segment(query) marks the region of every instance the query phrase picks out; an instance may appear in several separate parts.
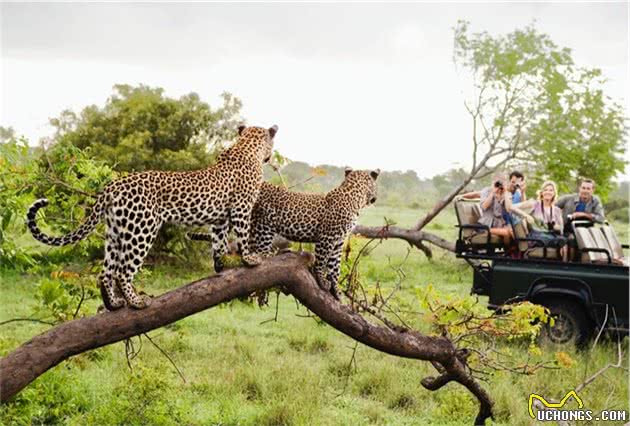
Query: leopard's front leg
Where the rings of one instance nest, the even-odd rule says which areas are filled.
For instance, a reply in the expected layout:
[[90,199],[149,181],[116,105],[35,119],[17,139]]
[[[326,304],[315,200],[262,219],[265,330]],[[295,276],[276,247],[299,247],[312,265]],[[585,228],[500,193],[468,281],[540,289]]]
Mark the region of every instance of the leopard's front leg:
[[230,211],[230,222],[233,228],[236,238],[237,249],[240,254],[244,264],[250,266],[255,266],[262,263],[262,259],[260,255],[250,252],[249,242],[251,225],[251,216],[255,199],[255,197],[252,199],[243,201]]
[[220,273],[224,268],[222,256],[228,253],[228,240],[229,222],[227,218],[220,222],[213,224],[210,228],[212,244],[212,253],[215,272]]

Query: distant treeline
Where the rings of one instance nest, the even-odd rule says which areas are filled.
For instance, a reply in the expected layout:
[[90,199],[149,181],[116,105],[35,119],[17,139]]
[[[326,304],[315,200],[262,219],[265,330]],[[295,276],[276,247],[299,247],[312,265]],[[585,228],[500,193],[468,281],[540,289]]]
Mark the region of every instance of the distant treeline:
[[[402,206],[414,208],[424,208],[431,205],[451,190],[464,179],[467,174],[463,169],[453,169],[447,172],[425,179],[419,178],[416,172],[412,170],[404,171],[383,171],[378,178],[378,185],[379,195],[377,204],[392,206]],[[297,161],[288,163],[280,172],[285,182],[292,190],[310,192],[326,192],[339,185],[344,175],[344,167],[325,165],[312,166],[304,162]],[[622,182],[611,192],[605,205],[608,215],[622,221],[628,221],[628,193],[630,182]],[[491,183],[491,176],[472,182],[467,190],[480,189]],[[276,172],[268,168],[266,172],[266,179],[275,183],[281,183],[280,178]],[[536,188],[531,186],[528,190],[529,196],[535,196]]]

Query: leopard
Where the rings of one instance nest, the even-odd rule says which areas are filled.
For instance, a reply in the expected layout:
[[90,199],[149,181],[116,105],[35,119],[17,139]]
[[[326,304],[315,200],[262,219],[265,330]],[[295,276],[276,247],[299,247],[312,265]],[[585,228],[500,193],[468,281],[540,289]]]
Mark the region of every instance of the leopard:
[[263,181],[263,165],[272,158],[274,139],[279,126],[268,128],[240,125],[236,142],[220,154],[214,164],[206,168],[192,171],[148,171],[133,173],[112,181],[97,194],[96,201],[82,223],[74,231],[62,236],[50,236],[43,233],[37,225],[36,212],[50,203],[46,198],[39,199],[32,204],[27,213],[26,223],[32,236],[41,243],[53,246],[63,246],[75,243],[87,237],[101,221],[106,227],[103,268],[97,279],[105,307],[111,311],[127,306],[141,310],[151,304],[151,297],[147,295],[138,295],[133,286],[134,277],[141,267],[162,225],[166,223],[193,226],[209,226],[223,229],[228,223],[235,234],[237,249],[246,265],[255,266],[261,263],[261,256],[250,252],[248,243],[250,231],[251,214]]
[[[294,242],[315,243],[315,260],[312,270],[318,285],[339,301],[339,292],[337,286],[340,274],[342,249],[347,237],[355,226],[361,210],[377,201],[377,179],[381,170],[354,170],[346,167],[343,183],[327,193],[304,193],[291,191],[284,187],[265,182],[261,185],[261,191],[252,213],[252,225],[249,243],[251,251],[265,257],[274,254],[273,237],[280,236]],[[225,226],[221,227],[214,224],[210,233],[188,233],[189,239],[211,241],[215,271],[220,272],[224,267],[221,257],[228,252],[227,236],[228,232]]]

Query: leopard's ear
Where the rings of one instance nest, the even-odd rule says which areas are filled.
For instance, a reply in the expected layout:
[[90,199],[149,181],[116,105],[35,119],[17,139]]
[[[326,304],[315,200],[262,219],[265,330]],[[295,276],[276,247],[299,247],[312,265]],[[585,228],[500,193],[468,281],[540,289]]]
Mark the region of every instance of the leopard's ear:
[[246,127],[244,124],[240,124],[238,127],[238,132],[239,136],[242,135],[243,131],[247,128]]
[[278,130],[278,126],[277,125],[273,125],[272,127],[268,129],[268,130],[270,137],[271,138],[273,139],[276,134]]
[[345,175],[346,178],[352,171],[352,168],[350,167],[346,167],[344,171]]
[[370,175],[375,181],[381,172],[380,169],[377,169],[370,172]]

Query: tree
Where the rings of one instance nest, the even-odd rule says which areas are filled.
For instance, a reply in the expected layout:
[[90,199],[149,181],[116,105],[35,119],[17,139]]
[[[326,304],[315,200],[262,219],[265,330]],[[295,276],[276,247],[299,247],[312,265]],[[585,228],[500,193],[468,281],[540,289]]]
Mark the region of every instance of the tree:
[[14,140],[16,137],[14,129],[11,127],[6,127],[0,126],[0,143],[5,143],[9,141]]
[[536,166],[535,179],[538,183],[551,178],[557,183],[561,192],[574,192],[581,178],[587,177],[594,179],[597,184],[597,192],[605,201],[614,186],[613,180],[617,174],[624,171],[626,163],[623,158],[626,150],[625,137],[627,133],[623,108],[604,94],[601,87],[605,81],[599,69],[581,69],[573,72],[565,82],[560,83],[560,87],[549,90],[543,112],[545,116],[531,131],[530,137],[531,141],[532,161]]
[[[570,49],[559,47],[545,34],[539,32],[531,25],[504,35],[494,36],[485,32],[471,33],[467,22],[460,20],[454,29],[454,61],[456,68],[468,71],[471,80],[470,95],[463,103],[471,118],[472,165],[462,179],[409,230],[388,226],[383,228],[358,226],[353,232],[369,237],[400,237],[430,255],[423,241],[428,241],[442,248],[453,251],[454,244],[421,230],[436,216],[470,183],[491,175],[495,170],[515,165],[536,166],[536,176],[547,173],[566,157],[574,156],[563,174],[573,178],[591,168],[613,170],[598,172],[600,177],[609,179],[623,168],[618,157],[622,152],[623,118],[620,107],[605,105],[603,94],[589,87],[599,75],[598,71],[575,70]],[[550,155],[550,152],[560,152],[559,139],[546,137],[563,126],[571,130],[561,140],[564,145],[569,139],[574,146],[562,151],[563,155]],[[573,153],[579,145],[585,152]],[[569,168],[577,164],[577,171],[569,172]],[[613,127],[604,135],[604,126]],[[446,179],[438,179],[437,184],[443,184]]]
[[79,115],[67,110],[58,117],[50,120],[56,131],[52,144],[69,144],[81,149],[90,148],[91,155],[112,165],[116,171],[142,171],[150,169],[169,170],[187,170],[203,168],[212,163],[214,156],[212,149],[215,144],[234,138],[241,105],[240,100],[227,93],[223,94],[223,106],[213,109],[193,92],[176,99],[165,97],[163,88],[153,88],[143,85],[135,87],[127,85],[115,85],[113,94],[102,108],[95,105],[84,108]]

